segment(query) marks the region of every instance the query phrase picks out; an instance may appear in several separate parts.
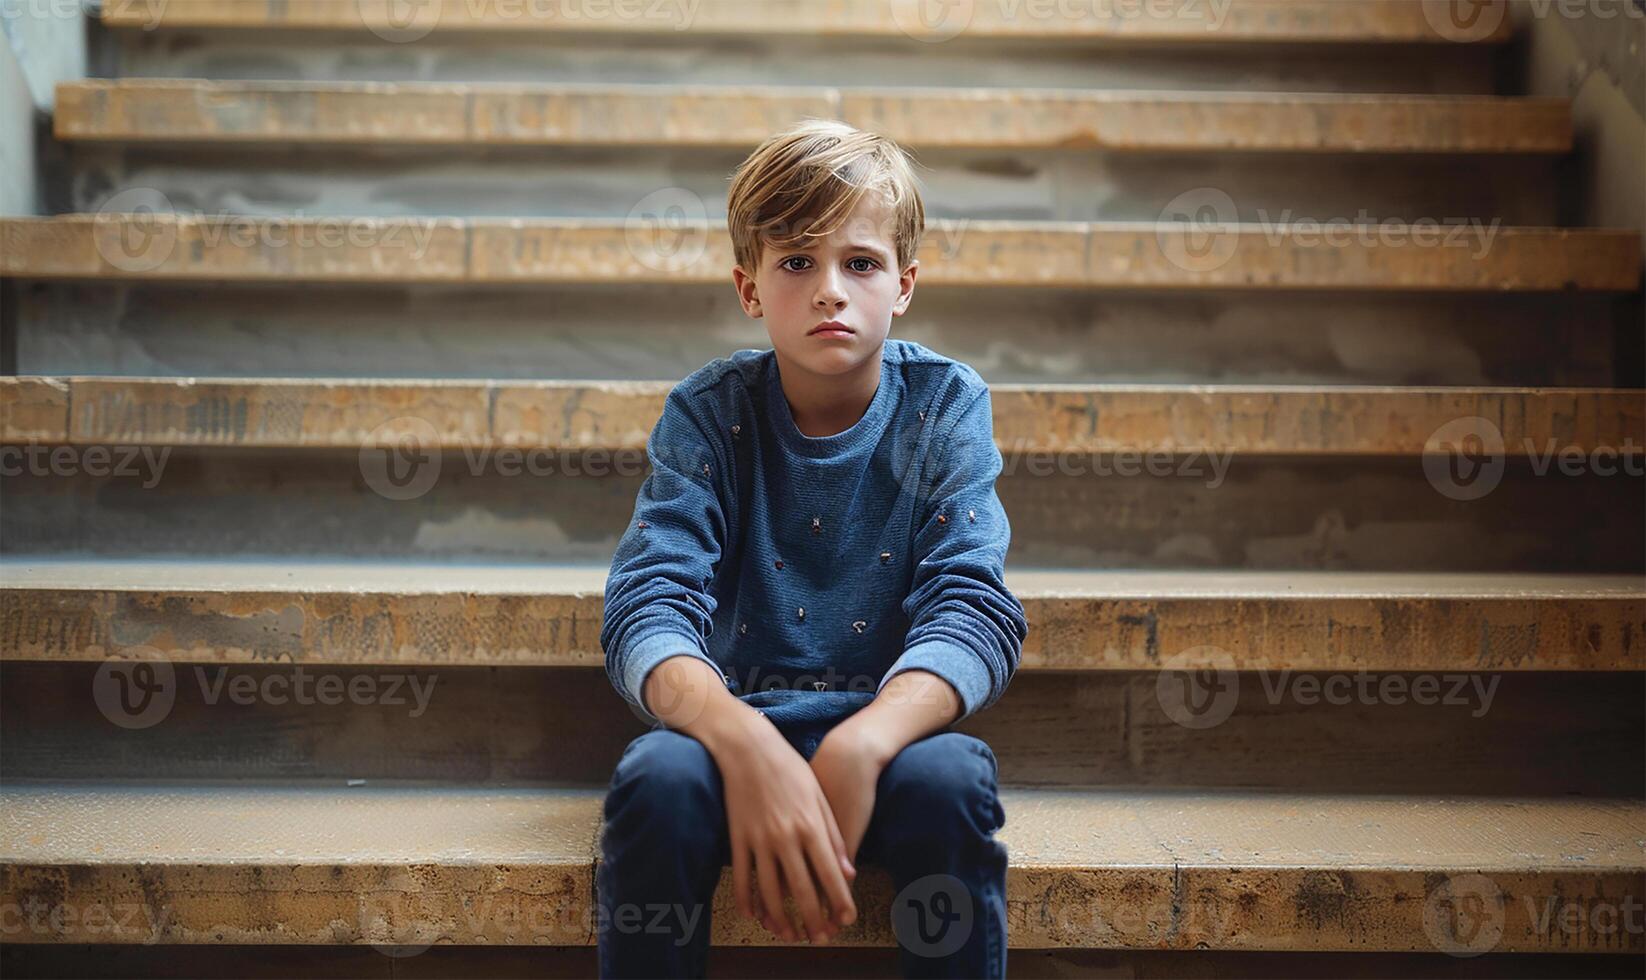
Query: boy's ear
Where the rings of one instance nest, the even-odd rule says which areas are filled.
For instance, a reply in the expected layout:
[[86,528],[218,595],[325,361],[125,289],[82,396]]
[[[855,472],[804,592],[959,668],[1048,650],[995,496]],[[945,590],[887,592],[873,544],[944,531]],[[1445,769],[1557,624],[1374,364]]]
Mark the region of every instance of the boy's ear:
[[761,318],[761,313],[757,285],[754,279],[740,266],[734,265],[733,272],[734,286],[737,292],[740,303],[746,314],[752,318]]
[[906,311],[912,299],[913,290],[919,267],[919,259],[911,260],[909,266],[900,274],[900,296],[894,305],[893,316],[900,316]]

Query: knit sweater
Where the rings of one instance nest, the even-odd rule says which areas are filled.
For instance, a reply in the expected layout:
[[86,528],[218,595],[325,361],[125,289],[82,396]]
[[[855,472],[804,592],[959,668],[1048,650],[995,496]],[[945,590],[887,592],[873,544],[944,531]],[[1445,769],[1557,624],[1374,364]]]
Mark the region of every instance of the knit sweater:
[[743,349],[713,360],[672,387],[646,447],[651,469],[638,491],[633,517],[619,540],[606,582],[601,640],[609,679],[639,717],[655,728],[664,724],[646,708],[641,694],[649,671],[668,657],[692,654],[711,665],[732,693],[776,722],[836,723],[872,701],[886,681],[909,668],[930,671],[953,685],[963,703],[957,721],[995,703],[1015,673],[1028,627],[1023,607],[1002,581],[1011,528],[994,486],[1003,462],[994,441],[990,389],[974,369],[913,342],[887,338],[882,349],[880,382],[863,417],[842,433],[814,438],[799,431],[784,395],[774,350]]

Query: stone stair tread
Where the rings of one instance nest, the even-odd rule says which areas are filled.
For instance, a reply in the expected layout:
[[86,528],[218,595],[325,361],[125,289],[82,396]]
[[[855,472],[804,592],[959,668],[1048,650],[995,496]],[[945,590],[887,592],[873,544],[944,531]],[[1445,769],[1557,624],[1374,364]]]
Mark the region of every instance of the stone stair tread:
[[64,82],[55,89],[54,134],[62,141],[442,145],[596,145],[749,146],[805,117],[835,117],[914,147],[1097,149],[1166,152],[1200,151],[1566,153],[1573,144],[1569,101],[1550,97],[1420,94],[1370,94],[949,88],[925,86],[862,88],[783,86],[763,89],[737,85],[578,84],[256,81],[128,78]]
[[[723,220],[681,219],[664,229],[620,218],[533,218],[334,217],[172,214],[162,211],[0,218],[0,276],[43,279],[512,285],[563,283],[724,283],[735,260]],[[922,284],[946,286],[1096,289],[1631,291],[1639,282],[1642,247],[1638,231],[1625,229],[1316,223],[1203,225],[1189,232],[1170,222],[1082,222],[931,218],[919,252]]]
[[[90,559],[29,556],[10,556],[0,562],[0,589],[259,593],[278,592],[501,595],[600,594],[608,571],[604,565],[270,560]],[[1584,598],[1646,600],[1646,575],[1595,573],[1255,570],[1193,570],[1054,568],[1006,568],[1007,583],[1019,596],[1133,598],[1275,599],[1396,599],[1404,601],[1477,598],[1546,601]]]
[[[1000,792],[1008,816],[999,836],[1012,849],[1014,867],[1094,868],[1121,865],[1472,870],[1484,872],[1641,871],[1646,867],[1646,801],[1616,799],[1334,794],[1148,788],[1058,789],[1003,787]],[[401,862],[420,864],[589,864],[603,790],[577,787],[461,787],[399,783],[346,786],[278,783],[184,784],[9,781],[0,791],[0,861],[9,864],[359,864]]]
[[[702,34],[827,34],[833,37],[946,37],[956,29],[946,12],[926,28],[915,5],[905,0],[833,0],[693,0],[693,16],[681,24],[674,3],[663,8],[667,15],[554,16],[559,8],[516,2],[476,4],[473,0],[441,0],[406,11],[386,2],[340,3],[336,0],[171,0],[157,11],[152,0],[106,0],[101,5],[101,22],[108,27],[150,30],[187,28],[316,29],[358,31],[374,27],[410,35],[425,28],[452,31],[562,32]],[[1440,32],[1432,11],[1411,0],[1240,0],[1234,4],[1172,5],[1170,17],[1138,15],[1141,5],[1079,5],[1058,7],[1058,16],[1036,16],[1013,5],[980,4],[965,13],[964,37],[1177,42],[1197,45],[1227,42],[1335,43],[1339,42],[1498,43],[1509,39],[1514,24],[1506,16],[1472,30]],[[656,4],[628,10],[657,10]]]
[[[1002,789],[1011,945],[1015,947],[1072,946],[1309,949],[1427,949],[1449,938],[1425,932],[1424,897],[1443,887],[1495,890],[1505,897],[1498,950],[1543,948],[1619,950],[1640,944],[1638,935],[1551,935],[1533,930],[1537,908],[1519,909],[1520,895],[1618,903],[1646,892],[1646,807],[1640,800],[1153,790]],[[161,926],[147,938],[175,942],[593,942],[591,907],[603,791],[583,788],[454,788],[425,784],[313,785],[12,782],[0,791],[0,893],[25,911],[40,903],[142,905]],[[885,944],[890,879],[868,865],[855,887],[861,920],[836,941],[841,945]],[[716,895],[713,938],[717,943],[771,944],[772,938],[736,918],[724,874]],[[75,941],[73,927],[60,933],[19,931],[24,942]],[[530,907],[537,911],[522,935],[521,916]]]
[[[672,385],[671,381],[478,381],[453,379],[181,378],[102,376],[14,376],[0,378],[0,438],[8,443],[117,444],[371,450],[413,439],[418,448],[643,451]],[[1552,468],[1560,451],[1638,453],[1646,443],[1646,400],[1639,389],[1470,387],[1251,385],[992,384],[995,441],[1003,454],[1108,453],[1164,454],[1403,455],[1452,452],[1473,434],[1486,454],[1545,459]]]
[[[1616,574],[1131,571],[1071,569],[1007,569],[1006,581],[1023,603],[1032,627],[1021,658],[1023,670],[1158,670],[1164,664],[1225,669],[1355,670],[1639,670],[1646,667],[1646,650],[1633,638],[1646,633],[1646,579]],[[606,566],[273,561],[95,560],[21,558],[0,563],[0,611],[19,626],[0,642],[0,660],[87,661],[157,655],[184,662],[596,667],[604,663],[594,628],[601,616]]]

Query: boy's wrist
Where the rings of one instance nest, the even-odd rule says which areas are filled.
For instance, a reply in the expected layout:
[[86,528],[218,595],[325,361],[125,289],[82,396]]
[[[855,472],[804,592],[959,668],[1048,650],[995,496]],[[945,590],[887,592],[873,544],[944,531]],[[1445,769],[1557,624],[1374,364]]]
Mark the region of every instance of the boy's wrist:
[[758,711],[726,692],[723,697],[713,698],[688,733],[700,741],[717,760],[725,754],[739,747],[747,746],[753,737],[764,727],[775,731],[775,727]]
[[878,766],[884,768],[908,742],[903,741],[895,727],[884,723],[883,715],[868,711],[866,707],[835,726],[825,737],[825,742],[830,738],[847,741],[852,750],[865,756]]

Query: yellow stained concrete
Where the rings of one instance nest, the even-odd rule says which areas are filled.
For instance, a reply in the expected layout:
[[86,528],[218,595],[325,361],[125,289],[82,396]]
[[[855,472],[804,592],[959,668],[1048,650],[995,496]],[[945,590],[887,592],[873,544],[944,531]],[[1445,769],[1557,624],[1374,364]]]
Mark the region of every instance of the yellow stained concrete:
[[[1646,583],[1627,575],[1287,572],[1115,572],[1070,570],[1008,571],[1007,584],[1022,601],[1032,627],[1022,654],[1023,670],[1150,670],[1165,666],[1289,670],[1639,670],[1646,667]],[[453,566],[338,563],[50,561],[0,564],[0,660],[90,661],[129,656],[136,647],[181,662],[601,666],[604,661],[598,639],[606,568],[599,566]],[[280,654],[245,640],[278,633]]]
[[[1009,940],[1014,948],[1069,946],[1136,948],[1435,950],[1457,941],[1449,926],[1452,901],[1485,894],[1481,913],[1499,929],[1491,950],[1631,951],[1646,948],[1638,931],[1604,929],[1593,908],[1646,898],[1646,810],[1638,801],[1172,791],[1002,790],[1007,818],[999,834],[1011,857],[1008,887]],[[597,791],[386,786],[11,785],[0,792],[0,900],[24,911],[16,942],[451,943],[587,944],[593,941],[592,887],[602,795]],[[856,890],[861,917],[838,944],[887,944],[890,882],[882,870],[866,865]],[[712,937],[719,944],[770,944],[775,939],[736,915],[725,875],[715,896]],[[1578,929],[1539,928],[1542,897],[1579,905]],[[50,918],[49,909],[116,909],[129,931],[113,937],[102,919]],[[43,909],[44,928],[27,928],[29,909]]]

